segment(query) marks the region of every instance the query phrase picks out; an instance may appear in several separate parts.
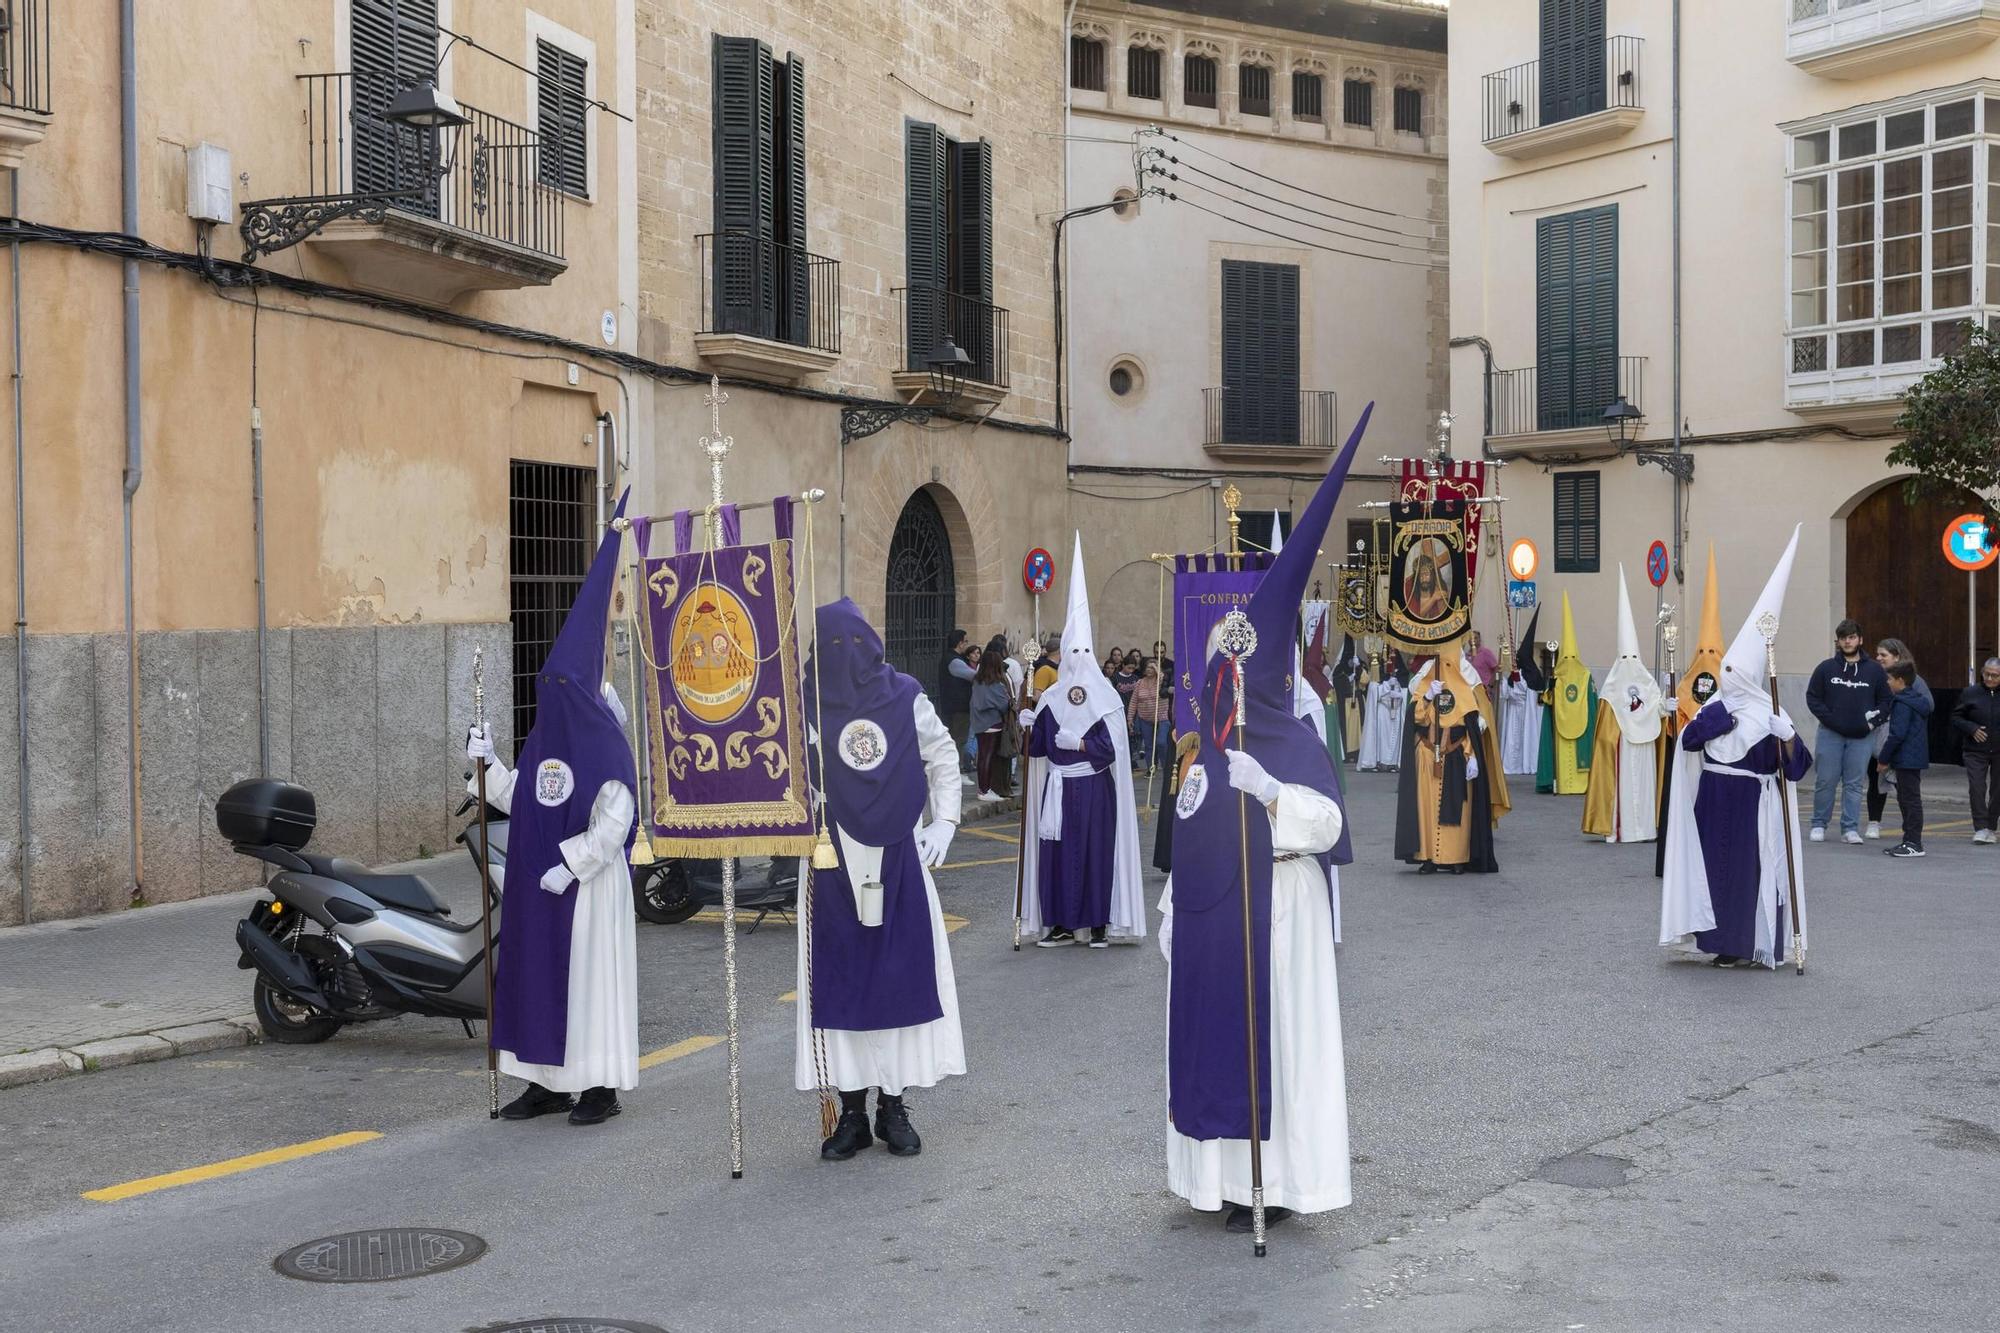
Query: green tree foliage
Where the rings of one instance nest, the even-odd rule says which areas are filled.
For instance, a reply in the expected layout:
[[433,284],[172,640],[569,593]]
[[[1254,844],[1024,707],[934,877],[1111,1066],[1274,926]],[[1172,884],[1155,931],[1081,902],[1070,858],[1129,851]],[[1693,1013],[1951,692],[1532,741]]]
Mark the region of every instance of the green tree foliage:
[[1920,474],[1906,488],[1906,496],[1913,500],[1921,493],[1954,494],[1964,490],[1985,498],[1989,519],[1993,518],[1995,492],[2000,492],[2000,339],[1977,325],[1967,325],[1967,345],[1947,357],[1939,368],[1925,375],[1904,394],[1904,408],[1894,424],[1905,436],[1886,456],[1888,464],[1913,468]]

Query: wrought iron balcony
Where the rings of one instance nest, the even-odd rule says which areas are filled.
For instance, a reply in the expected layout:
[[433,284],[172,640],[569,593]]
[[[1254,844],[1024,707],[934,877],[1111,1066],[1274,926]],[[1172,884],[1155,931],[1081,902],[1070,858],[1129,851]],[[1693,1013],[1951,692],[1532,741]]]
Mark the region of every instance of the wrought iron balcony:
[[1295,448],[1304,451],[1329,451],[1335,446],[1337,429],[1337,393],[1329,390],[1271,390],[1223,385],[1203,389],[1204,447],[1213,449],[1239,446]]
[[1544,81],[1540,60],[1526,62],[1481,77],[1482,140],[1493,152],[1522,158],[1618,136],[1636,124],[1643,110],[1641,75],[1643,39],[1631,36],[1612,36],[1604,43],[1602,75],[1564,87]]
[[1812,74],[1839,79],[1856,78],[1974,50],[2000,38],[2000,0],[1791,0],[1786,39],[1786,59]]
[[[311,238],[347,241],[342,259],[353,269],[356,259],[391,287],[414,286],[419,295],[441,300],[469,289],[547,284],[563,271],[564,194],[542,180],[540,135],[524,126],[469,105],[462,108],[467,124],[435,131],[390,122],[383,113],[403,85],[386,74],[357,72],[299,76],[305,96],[306,188],[300,195],[246,202],[241,225],[247,261]],[[411,252],[428,248],[454,270],[432,282],[410,268],[416,255],[364,254],[362,244],[385,241]]]
[[1574,373],[1567,392],[1550,392],[1545,398],[1540,391],[1538,367],[1493,371],[1489,388],[1492,417],[1490,432],[1494,437],[1554,431],[1602,428],[1604,411],[1619,395],[1632,405],[1644,411],[1645,356],[1619,356],[1614,380],[1608,366],[1599,374]]
[[[914,286],[893,290],[903,310],[904,376],[921,376],[928,382],[930,357],[942,341],[948,338],[966,353],[971,361],[964,374],[969,387],[979,385],[1002,391],[1010,387],[1010,311],[939,287]],[[972,395],[997,400],[997,395]]]
[[695,338],[698,353],[724,368],[791,380],[830,369],[837,361],[841,346],[840,262],[742,230],[698,235],[698,265],[702,286],[701,327]]
[[18,169],[23,163],[25,150],[42,139],[53,110],[49,87],[51,59],[49,0],[0,0],[0,167]]

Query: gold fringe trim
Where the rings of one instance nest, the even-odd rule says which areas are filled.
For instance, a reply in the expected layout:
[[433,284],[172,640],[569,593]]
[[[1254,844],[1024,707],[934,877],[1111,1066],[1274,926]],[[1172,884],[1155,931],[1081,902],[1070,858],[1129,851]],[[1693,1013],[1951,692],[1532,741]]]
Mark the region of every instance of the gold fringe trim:
[[686,838],[661,835],[652,839],[652,848],[656,856],[713,859],[741,856],[808,857],[813,853],[816,839],[812,834],[776,837],[728,838]]

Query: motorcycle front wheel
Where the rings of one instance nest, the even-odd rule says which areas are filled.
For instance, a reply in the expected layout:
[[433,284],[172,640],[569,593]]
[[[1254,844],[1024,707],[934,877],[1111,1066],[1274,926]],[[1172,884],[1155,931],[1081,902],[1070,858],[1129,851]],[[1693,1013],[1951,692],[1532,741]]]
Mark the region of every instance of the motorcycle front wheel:
[[330,1039],[343,1024],[341,1019],[312,1006],[300,1003],[280,993],[260,975],[254,986],[253,1009],[262,1030],[268,1039],[279,1044],[314,1044]]
[[666,860],[632,868],[634,906],[638,916],[651,924],[679,924],[692,918],[700,908],[694,894],[692,879],[685,865],[676,860]]

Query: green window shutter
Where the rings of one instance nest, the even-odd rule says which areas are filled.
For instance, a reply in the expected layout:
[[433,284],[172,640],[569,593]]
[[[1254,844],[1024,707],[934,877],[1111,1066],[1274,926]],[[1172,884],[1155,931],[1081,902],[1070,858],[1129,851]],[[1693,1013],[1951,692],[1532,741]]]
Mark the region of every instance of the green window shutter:
[[1541,123],[1551,124],[1605,109],[1605,0],[1540,0],[1540,83]]
[[1599,573],[1600,547],[1599,471],[1575,472],[1559,472],[1554,475],[1554,573]]
[[1536,255],[1537,321],[1537,430],[1557,430],[1595,426],[1617,393],[1618,359],[1618,257],[1616,204],[1538,219]]
[[774,238],[775,166],[772,135],[773,73],[770,49],[759,40],[716,35],[713,40],[714,290],[715,330],[770,337],[775,327],[775,283],[769,248]]
[[1222,261],[1222,340],[1223,424],[1226,443],[1296,443],[1298,438],[1299,363],[1300,328],[1297,266],[1240,261]]
[[581,198],[588,198],[587,141],[587,64],[582,57],[543,40],[537,40],[538,178],[540,183]]
[[[349,187],[356,193],[387,193],[423,184],[423,141],[419,131],[390,123],[382,117],[391,99],[403,89],[432,79],[438,60],[437,0],[350,0],[351,136],[352,167]],[[398,207],[435,215],[437,206],[434,187],[426,200],[399,201]]]
[[994,295],[992,218],[993,156],[989,142],[952,143],[949,154],[952,175],[950,195],[952,205],[950,258],[953,267],[950,335],[972,360],[974,378],[992,383],[995,346],[992,305]]
[[802,58],[789,52],[786,61],[774,67],[774,140],[777,168],[775,175],[779,195],[776,210],[776,239],[783,248],[777,268],[777,307],[782,328],[780,336],[800,345],[810,342],[811,304],[810,275],[807,251],[807,155],[806,142],[807,100],[806,79]]
[[948,287],[947,160],[948,140],[931,124],[906,120],[906,369],[924,370],[931,353],[947,331],[945,293]]

